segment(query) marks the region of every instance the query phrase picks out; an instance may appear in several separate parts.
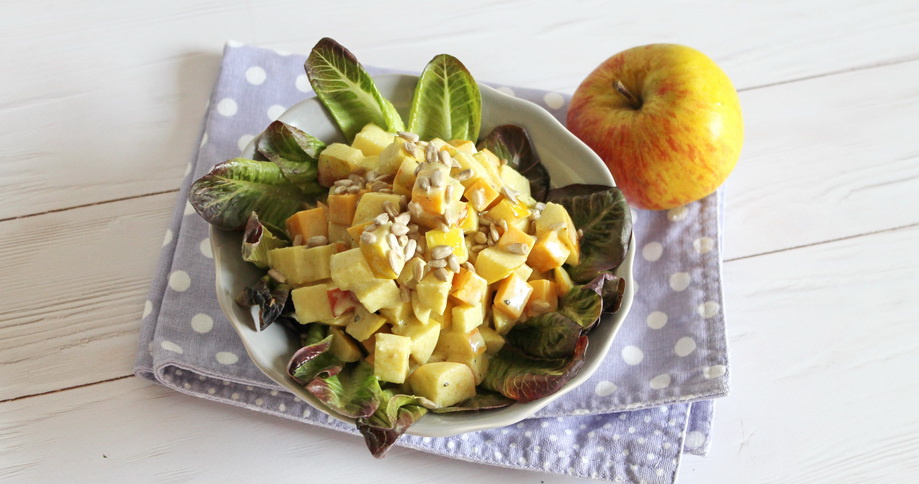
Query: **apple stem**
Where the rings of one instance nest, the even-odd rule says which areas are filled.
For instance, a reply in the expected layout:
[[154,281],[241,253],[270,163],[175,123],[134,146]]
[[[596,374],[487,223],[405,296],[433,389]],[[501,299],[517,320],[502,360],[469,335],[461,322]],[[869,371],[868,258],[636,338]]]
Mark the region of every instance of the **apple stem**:
[[623,97],[625,97],[630,106],[636,110],[642,108],[642,103],[641,99],[633,95],[624,85],[620,80],[616,80],[613,86]]

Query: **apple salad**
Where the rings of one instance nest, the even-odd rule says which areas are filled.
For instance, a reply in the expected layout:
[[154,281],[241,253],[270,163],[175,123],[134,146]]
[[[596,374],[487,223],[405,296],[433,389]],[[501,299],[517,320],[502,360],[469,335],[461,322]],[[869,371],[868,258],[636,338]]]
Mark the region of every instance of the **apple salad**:
[[236,303],[251,308],[259,330],[277,322],[286,326],[301,348],[292,355],[287,372],[331,412],[353,419],[374,456],[380,457],[411,425],[426,414],[486,410],[542,398],[559,390],[581,370],[590,333],[603,314],[618,311],[625,283],[613,273],[625,257],[631,237],[630,211],[620,190],[609,186],[575,185],[551,189],[550,177],[523,127],[503,124],[480,138],[482,100],[478,85],[460,61],[448,55],[435,56],[418,78],[406,124],[353,55],[332,39],[321,39],[304,65],[315,93],[340,130],[345,142],[327,143],[282,120],[275,121],[257,138],[255,159],[235,158],[219,164],[190,187],[189,202],[205,220],[220,229],[242,231],[242,258],[263,270],[264,275],[240,293]]

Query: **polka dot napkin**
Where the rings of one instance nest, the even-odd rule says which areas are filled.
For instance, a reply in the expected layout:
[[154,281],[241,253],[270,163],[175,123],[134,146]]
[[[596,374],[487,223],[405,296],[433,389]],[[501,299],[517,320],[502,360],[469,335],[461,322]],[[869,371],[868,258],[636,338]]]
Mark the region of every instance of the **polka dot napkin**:
[[[637,256],[635,267],[638,295],[606,361],[591,379],[530,419],[511,427],[446,438],[403,437],[398,445],[474,462],[622,482],[673,482],[682,453],[704,454],[708,447],[713,405],[710,399],[727,394],[727,355],[721,285],[721,198],[715,194],[687,206],[665,212],[634,211]],[[243,346],[218,307],[214,290],[214,268],[207,226],[185,200],[190,183],[219,162],[237,156],[242,148],[288,107],[312,94],[303,70],[304,56],[229,43],[225,50],[219,78],[210,102],[197,156],[188,166],[174,219],[165,236],[160,264],[144,311],[140,346],[135,373],[178,391],[353,434],[350,426],[326,417],[270,381],[248,359]],[[537,103],[564,121],[568,95],[496,85],[503,92]]]

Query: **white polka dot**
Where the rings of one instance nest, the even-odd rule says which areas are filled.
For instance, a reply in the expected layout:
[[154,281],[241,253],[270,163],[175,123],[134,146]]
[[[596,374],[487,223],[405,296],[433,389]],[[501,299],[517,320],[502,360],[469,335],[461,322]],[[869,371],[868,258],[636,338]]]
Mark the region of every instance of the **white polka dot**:
[[191,325],[194,330],[199,333],[207,333],[211,331],[213,327],[213,320],[208,314],[199,313],[192,317],[191,321]]
[[499,460],[500,460],[503,458],[503,454],[499,451],[495,451],[494,453],[494,457]]
[[674,347],[674,351],[676,355],[680,357],[684,357],[692,353],[696,348],[696,343],[692,337],[683,337],[677,341]]
[[167,229],[165,233],[163,243],[162,245],[165,246],[169,244],[173,239],[173,233],[171,229]]
[[231,399],[236,400],[240,399],[239,398],[239,394],[235,392],[231,394]]
[[184,210],[183,215],[189,215],[195,213],[196,213],[196,211],[192,205],[191,206],[190,202],[186,202]]
[[306,74],[301,74],[296,77],[295,85],[298,90],[302,92],[308,92],[312,89],[308,78]]
[[647,316],[646,321],[648,327],[652,329],[661,329],[667,324],[668,318],[667,314],[663,312],[659,311],[654,311]]
[[715,316],[719,313],[720,309],[720,305],[716,302],[712,301],[707,301],[697,307],[697,311],[702,317],[707,319]]
[[671,376],[668,374],[662,374],[655,377],[650,380],[649,384],[652,389],[658,390],[666,388],[670,385],[671,381]]
[[686,434],[684,445],[686,449],[695,449],[699,448],[704,445],[705,441],[705,435],[698,431],[691,431]]
[[185,383],[184,382],[183,387],[187,390],[191,389],[191,384],[187,383]]
[[142,317],[142,318],[146,318],[152,311],[152,302],[149,300],[145,301]]
[[688,288],[691,282],[691,278],[689,273],[683,272],[679,272],[673,274],[670,278],[669,284],[671,288],[675,291],[679,292],[683,291]]
[[627,346],[622,349],[622,357],[625,362],[629,365],[638,365],[643,360],[644,356],[642,350],[634,346]]
[[543,99],[548,107],[552,109],[556,110],[564,106],[565,101],[563,96],[557,93],[551,92],[544,95]]
[[503,86],[502,87],[498,87],[496,90],[507,95],[511,96],[515,96],[515,94],[514,90],[509,87]]
[[175,353],[182,354],[184,350],[180,346],[172,342],[168,341],[162,341],[160,345],[164,350],[170,351]]
[[599,396],[604,397],[609,395],[615,391],[617,387],[615,384],[609,381],[599,381],[595,387],[595,393]]
[[707,237],[702,237],[693,241],[693,247],[698,253],[703,254],[710,252],[714,247],[714,239]]
[[253,140],[255,136],[250,134],[245,134],[240,137],[237,142],[237,145],[240,151],[245,150],[249,143]]
[[283,412],[287,410],[287,408],[285,404],[284,403],[280,403],[278,408],[279,410],[279,411]]
[[203,255],[208,258],[213,258],[213,254],[212,249],[211,242],[209,238],[204,238],[199,244],[199,249],[202,254]]
[[273,105],[267,109],[267,114],[269,119],[273,121],[277,120],[286,110],[285,106],[279,105]]
[[276,396],[278,395],[278,391],[276,390],[271,390],[270,393],[271,396]]
[[261,405],[260,406],[264,404],[264,400],[261,398],[256,398],[255,402],[253,402],[257,405]]
[[248,82],[253,85],[260,85],[266,81],[267,75],[265,70],[261,67],[257,66],[254,66],[247,69],[245,73],[245,77]]
[[671,221],[678,221],[682,220],[686,218],[688,214],[688,209],[684,206],[680,206],[682,207],[678,207],[668,210],[668,219]]
[[663,476],[664,474],[664,470],[659,468],[655,470],[655,474],[658,476]]
[[209,388],[207,391],[207,393],[212,395],[216,393],[216,389],[214,388]]
[[218,352],[215,356],[216,360],[220,363],[225,365],[229,365],[234,364],[238,361],[238,357],[236,354],[229,352]]
[[309,408],[305,408],[302,413],[303,417],[308,417],[311,415],[311,411]]
[[550,441],[554,442],[558,440],[558,437],[555,435],[550,435],[549,438]]
[[227,46],[235,48],[242,47],[244,44],[241,42],[233,40],[228,40],[226,43]]
[[224,98],[219,101],[217,107],[218,113],[224,116],[231,116],[235,115],[238,109],[237,103],[232,99],[228,98]]
[[663,247],[661,243],[657,242],[650,242],[643,247],[642,251],[642,255],[645,260],[650,261],[657,261],[661,256],[663,252]]
[[716,365],[712,366],[703,368],[703,376],[707,379],[716,378],[722,376],[726,373],[726,367],[723,365]]
[[176,270],[170,274],[168,282],[169,287],[175,291],[179,292],[183,292],[187,290],[190,286],[191,281],[189,275],[184,271],[180,270]]
[[208,139],[208,133],[205,132],[202,137],[199,147],[202,147],[207,143]]

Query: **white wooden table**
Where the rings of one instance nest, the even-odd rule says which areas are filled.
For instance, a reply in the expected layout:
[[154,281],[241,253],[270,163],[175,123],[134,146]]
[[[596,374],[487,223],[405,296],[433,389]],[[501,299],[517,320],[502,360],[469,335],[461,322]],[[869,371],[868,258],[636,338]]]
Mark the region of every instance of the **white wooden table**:
[[225,39],[304,53],[322,36],[333,36],[373,65],[416,70],[438,52],[456,54],[480,79],[570,93],[596,64],[626,47],[655,42],[681,42],[706,52],[728,72],[740,92],[748,132],[741,160],[727,184],[724,281],[732,368],[732,395],[718,402],[711,455],[683,458],[679,482],[913,482],[919,467],[919,328],[919,87],[919,5],[914,1],[817,0],[801,2],[626,2],[577,1],[364,2],[359,10],[350,2],[217,2],[4,1],[0,28],[0,194],[0,482],[88,481],[377,482],[572,482],[576,479],[475,465],[397,448],[381,462],[370,458],[358,439],[183,395],[131,376],[140,317],[181,178],[194,149]]

